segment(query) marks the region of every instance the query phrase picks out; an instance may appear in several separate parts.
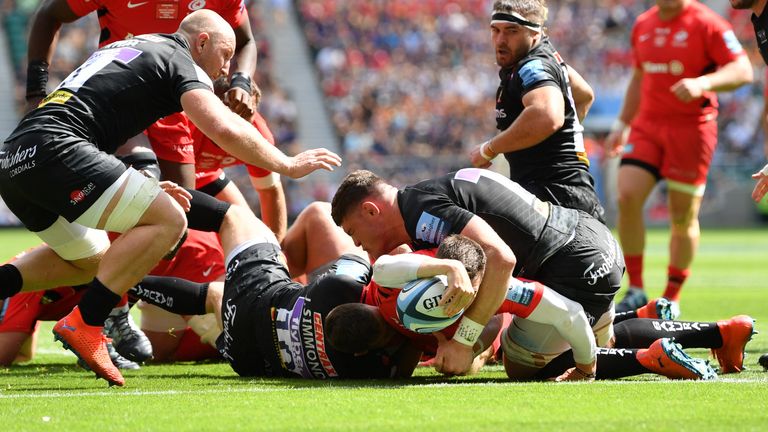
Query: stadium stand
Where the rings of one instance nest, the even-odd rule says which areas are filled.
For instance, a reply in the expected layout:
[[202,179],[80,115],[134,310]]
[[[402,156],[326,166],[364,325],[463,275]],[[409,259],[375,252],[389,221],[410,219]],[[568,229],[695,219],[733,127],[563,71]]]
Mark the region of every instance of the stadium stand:
[[[371,167],[398,186],[467,165],[467,148],[488,138],[495,131],[493,97],[499,80],[489,41],[488,18],[492,0],[293,0],[247,1],[254,31],[259,42],[259,83],[264,95],[260,110],[268,120],[279,146],[290,151],[312,137],[298,138],[297,120],[301,107],[278,83],[281,71],[273,69],[271,49],[262,19],[281,21],[295,10],[312,57],[327,109],[345,161],[344,171]],[[628,44],[629,32],[637,15],[648,8],[654,1],[611,0],[599,1],[549,0],[548,33],[565,59],[585,76],[595,89],[596,101],[585,123],[598,190],[604,191],[600,141],[619,109],[631,65]],[[764,67],[757,53],[748,12],[719,7],[736,29],[739,38],[753,58],[757,76],[755,84],[721,96],[720,141],[714,162],[707,199],[714,201],[763,165],[763,134],[759,121],[762,108]],[[63,28],[51,77],[51,85],[55,85],[95,48],[97,26],[94,16]],[[38,0],[3,1],[2,20],[18,81],[17,99],[20,110],[22,102],[26,23]],[[310,201],[331,197],[334,185],[323,182],[286,182],[290,216],[294,216]],[[720,0],[704,2],[719,5]]]

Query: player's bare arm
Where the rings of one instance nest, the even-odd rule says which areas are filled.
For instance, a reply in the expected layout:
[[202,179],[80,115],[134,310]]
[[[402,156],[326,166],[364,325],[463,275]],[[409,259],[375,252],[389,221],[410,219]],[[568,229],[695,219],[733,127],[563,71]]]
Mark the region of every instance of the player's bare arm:
[[57,36],[63,23],[73,22],[79,18],[71,9],[66,0],[43,0],[31,19],[27,53],[28,61],[27,91],[26,95],[27,103],[27,111],[35,108],[46,95],[46,85],[48,78],[48,67],[52,59]]
[[445,305],[451,304],[451,309],[461,310],[469,306],[474,298],[475,294],[475,289],[463,264],[458,260],[437,258],[419,254],[401,254],[397,255],[384,255],[378,258],[373,268],[373,279],[382,286],[400,286],[412,280],[440,275],[446,275],[448,284],[440,304]]
[[[489,269],[485,274],[479,288],[475,299],[471,306],[467,309],[453,338],[438,348],[434,367],[440,372],[451,375],[458,375],[466,373],[470,367],[474,356],[472,348],[483,329],[503,301],[506,291],[506,287],[516,263],[515,255],[511,250],[490,226],[478,216],[474,216],[460,233],[479,243],[486,254],[487,260],[486,268]],[[450,304],[446,310],[447,315],[455,312]]]
[[716,92],[733,90],[743,85],[753,81],[753,71],[747,55],[742,55],[735,59],[735,60],[724,65],[714,72],[694,78],[686,78],[679,81],[672,86],[670,90],[674,93],[677,98],[685,102],[689,102],[702,96],[705,91],[714,91]]
[[639,108],[641,93],[641,84],[643,77],[643,73],[640,69],[635,68],[629,82],[626,90],[623,104],[618,117],[612,126],[611,131],[605,141],[605,148],[609,157],[615,157],[621,155],[628,138],[630,125]]
[[341,165],[341,158],[331,151],[324,149],[311,149],[292,157],[287,156],[271,144],[249,123],[229,110],[212,92],[200,88],[183,93],[181,103],[186,114],[199,129],[230,154],[246,163],[260,167],[294,178],[301,178],[314,171],[320,169],[331,171],[336,167]]
[[524,108],[520,115],[509,128],[501,132],[491,139],[472,150],[470,156],[473,167],[485,167],[489,165],[490,160],[494,158],[499,154],[517,151],[535,146],[554,133],[564,125],[564,102],[562,94],[557,87],[549,86],[544,86],[528,92],[523,98]]
[[253,36],[249,19],[245,19],[234,31],[236,40],[235,60],[238,68],[233,72],[230,89],[224,94],[224,102],[236,114],[247,120],[251,118],[257,106],[261,96],[261,92],[257,85],[252,79],[256,71],[257,59],[258,55],[256,42]]

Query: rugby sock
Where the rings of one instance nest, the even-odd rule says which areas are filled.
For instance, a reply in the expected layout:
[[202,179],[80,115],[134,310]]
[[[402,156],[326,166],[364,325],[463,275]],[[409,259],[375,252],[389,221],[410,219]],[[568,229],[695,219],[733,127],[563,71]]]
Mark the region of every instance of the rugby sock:
[[633,319],[624,321],[616,325],[614,329],[616,338],[615,347],[638,348],[647,348],[656,340],[662,338],[672,338],[684,348],[720,348],[723,343],[719,328],[715,322],[668,321],[649,319]]
[[652,372],[641,364],[637,359],[638,349],[618,348],[597,348],[597,367],[596,380],[606,380],[627,377]]
[[643,272],[643,260],[644,256],[642,255],[625,255],[625,264],[630,286],[635,288],[642,289],[644,288],[643,277],[642,270]]
[[206,313],[206,300],[209,283],[196,283],[183,279],[171,277],[147,276],[138,284],[129,291],[130,295],[151,304],[173,313],[184,315],[201,315]]
[[0,267],[0,299],[11,297],[21,291],[23,284],[22,276],[18,269],[11,264],[6,264],[1,266]]
[[[597,368],[596,379],[600,380],[613,379],[637,375],[650,372],[649,370],[640,364],[636,357],[638,349],[616,348],[597,348]],[[548,363],[545,367],[538,371],[534,378],[537,380],[544,380],[556,377],[563,373],[569,368],[575,366],[573,358],[572,351],[568,350]]]
[[209,195],[199,191],[187,189],[192,195],[192,199],[190,200],[191,208],[187,214],[188,226],[189,229],[196,229],[201,231],[214,232],[218,232],[226,214],[231,204],[219,200]]
[[670,265],[668,268],[668,279],[666,288],[662,296],[673,301],[679,301],[680,292],[683,284],[690,274],[690,269],[680,269]]
[[639,318],[638,313],[639,308],[638,310],[629,311],[625,312],[616,312],[613,322],[614,325],[626,320],[630,319]]
[[89,289],[84,293],[79,303],[79,308],[84,322],[88,325],[102,327],[106,319],[114,307],[121,300],[121,296],[111,291],[96,278],[94,278],[89,285]]

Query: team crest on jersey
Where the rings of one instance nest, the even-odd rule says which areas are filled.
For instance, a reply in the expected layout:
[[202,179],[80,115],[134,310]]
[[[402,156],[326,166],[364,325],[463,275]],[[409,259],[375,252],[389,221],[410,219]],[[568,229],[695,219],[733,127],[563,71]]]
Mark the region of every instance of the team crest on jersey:
[[206,4],[206,0],[194,0],[189,3],[188,8],[189,10],[194,11],[204,8]]
[[689,36],[688,32],[684,30],[680,30],[672,36],[672,46],[679,47],[686,47],[687,45],[688,36]]
[[760,44],[764,44],[768,42],[768,38],[765,30],[758,30],[756,34],[758,41]]

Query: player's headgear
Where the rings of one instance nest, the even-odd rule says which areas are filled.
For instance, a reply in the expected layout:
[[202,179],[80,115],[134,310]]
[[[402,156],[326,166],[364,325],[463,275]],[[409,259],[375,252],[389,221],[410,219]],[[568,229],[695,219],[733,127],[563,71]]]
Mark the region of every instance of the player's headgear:
[[538,33],[542,31],[542,24],[537,24],[526,19],[516,12],[507,13],[498,11],[494,11],[492,15],[491,24],[502,23],[509,22],[518,24],[529,29]]

